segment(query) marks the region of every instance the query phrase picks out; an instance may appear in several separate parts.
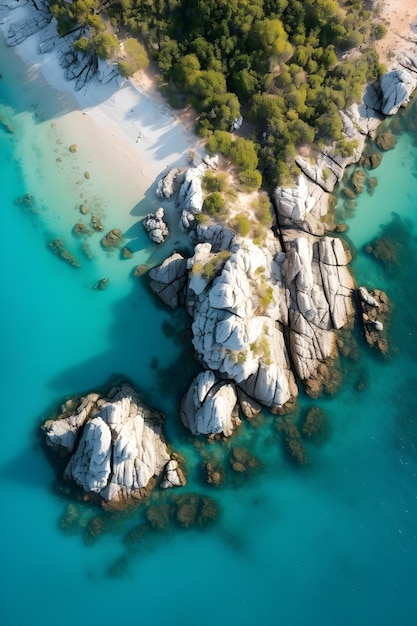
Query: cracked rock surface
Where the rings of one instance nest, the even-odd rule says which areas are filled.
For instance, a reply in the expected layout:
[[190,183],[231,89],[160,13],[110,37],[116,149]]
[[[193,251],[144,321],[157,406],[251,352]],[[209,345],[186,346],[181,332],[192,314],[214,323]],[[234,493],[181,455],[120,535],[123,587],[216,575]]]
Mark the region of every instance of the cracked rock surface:
[[135,389],[126,383],[112,388],[106,396],[96,393],[91,393],[76,401],[69,401],[64,405],[62,414],[56,419],[46,421],[43,426],[47,445],[54,450],[70,457],[64,472],[65,478],[73,481],[86,492],[97,496],[104,506],[112,508],[123,508],[147,495],[154,486],[157,477],[164,476],[164,487],[185,483],[177,462],[171,464],[171,457],[168,451],[163,432],[164,415],[143,403]]
[[[248,402],[267,407],[275,413],[298,395],[297,378],[304,383],[314,378],[316,389],[319,366],[336,355],[336,332],[351,320],[354,313],[352,294],[355,285],[347,267],[350,257],[339,238],[313,235],[308,231],[281,227],[277,238],[267,230],[264,242],[258,246],[249,239],[219,235],[219,226],[200,227],[192,234],[196,240],[193,256],[181,262],[177,252],[151,273],[151,286],[172,308],[183,302],[192,319],[192,340],[196,356],[204,369],[193,381],[182,402],[181,415],[183,423],[195,434],[231,434],[236,424],[236,404],[246,415]],[[303,176],[293,194],[280,194],[284,223],[293,215],[301,226],[311,210],[307,182]],[[245,407],[240,406],[240,398],[245,398]],[[172,289],[172,301],[166,298]],[[318,221],[312,214],[312,225]],[[312,232],[320,230],[316,224]]]

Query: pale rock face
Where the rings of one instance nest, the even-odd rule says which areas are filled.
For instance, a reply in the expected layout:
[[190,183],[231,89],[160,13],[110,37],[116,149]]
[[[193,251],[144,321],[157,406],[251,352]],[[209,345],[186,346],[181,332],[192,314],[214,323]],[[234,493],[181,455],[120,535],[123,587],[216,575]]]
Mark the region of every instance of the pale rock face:
[[185,426],[194,434],[217,434],[222,433],[226,436],[230,436],[236,423],[236,418],[232,415],[237,402],[237,396],[235,386],[230,383],[219,381],[212,371],[206,370],[195,378],[181,404],[181,418]]
[[381,77],[380,82],[380,86],[382,93],[382,97],[381,110],[384,115],[392,115],[396,113],[401,106],[405,106],[408,102],[411,94],[417,86],[417,81],[416,77],[412,77],[409,71],[402,68],[388,72]]
[[151,287],[161,298],[166,304],[172,308],[176,308],[185,302],[185,292],[187,280],[187,261],[180,253],[174,253],[159,266],[151,270],[149,274]]
[[297,181],[297,185],[291,188],[285,188],[277,187],[274,192],[274,198],[278,208],[279,213],[283,216],[289,218],[294,221],[301,221],[306,219],[306,214],[310,212],[314,204],[310,200],[307,177],[303,174],[300,174]]
[[156,194],[159,199],[171,199],[174,194],[184,179],[184,173],[181,169],[177,168],[172,168],[164,177],[159,180],[157,185]]
[[340,239],[328,237],[315,238],[302,236],[296,231],[286,233],[287,256],[283,264],[284,275],[290,290],[291,298],[289,317],[291,355],[297,374],[301,380],[307,380],[313,375],[320,362],[332,356],[335,350],[335,330],[344,326],[354,313],[352,298],[354,282],[346,266],[350,260],[350,256],[344,249]]
[[195,215],[201,213],[203,205],[202,179],[207,167],[203,164],[196,166],[187,170],[184,181],[181,186],[178,195],[177,203],[182,213],[180,225],[184,230],[188,230],[193,224],[195,219]]
[[165,468],[163,478],[159,486],[164,489],[168,488],[184,486],[186,483],[185,479],[184,474],[180,467],[177,459],[171,459],[167,464]]
[[[71,456],[65,471],[65,478],[73,480],[88,493],[99,495],[106,503],[123,506],[133,499],[140,499],[152,486],[152,479],[161,475],[170,459],[162,430],[163,416],[145,405],[131,386],[124,384],[111,390],[105,399],[96,394],[92,394],[82,399],[72,415],[62,417],[54,421],[47,421],[43,427],[48,445],[55,449],[67,449]],[[68,447],[69,437],[73,439],[72,445]],[[75,423],[78,427],[73,438]]]
[[164,219],[164,210],[161,206],[155,213],[151,213],[146,216],[143,220],[143,225],[149,236],[151,240],[158,244],[164,243],[169,234],[169,230],[166,222]]

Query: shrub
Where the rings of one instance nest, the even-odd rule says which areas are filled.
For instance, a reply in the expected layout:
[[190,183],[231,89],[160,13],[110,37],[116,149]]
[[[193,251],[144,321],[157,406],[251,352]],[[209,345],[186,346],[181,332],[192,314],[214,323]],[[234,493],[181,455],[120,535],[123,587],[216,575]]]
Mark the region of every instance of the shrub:
[[250,232],[251,226],[250,222],[248,218],[245,214],[238,214],[234,219],[232,223],[232,227],[236,230],[237,234],[243,237],[247,236]]
[[134,38],[129,38],[124,44],[124,49],[127,56],[125,60],[119,62],[119,70],[123,77],[127,77],[131,76],[136,72],[147,67],[149,64],[149,60],[144,47]]
[[271,213],[271,204],[269,198],[265,196],[261,196],[253,203],[252,207],[254,211],[256,217],[262,225],[266,226],[270,225],[272,220]]
[[218,215],[224,207],[224,201],[221,193],[216,191],[207,196],[204,200],[203,205],[203,211],[204,211],[211,215]]
[[202,183],[203,189],[209,192],[216,192],[214,191],[222,192],[227,189],[227,175],[223,172],[221,172],[216,175],[209,169],[205,174],[203,178]]
[[239,180],[242,185],[244,191],[248,192],[258,190],[262,183],[262,176],[258,170],[244,170],[239,172]]

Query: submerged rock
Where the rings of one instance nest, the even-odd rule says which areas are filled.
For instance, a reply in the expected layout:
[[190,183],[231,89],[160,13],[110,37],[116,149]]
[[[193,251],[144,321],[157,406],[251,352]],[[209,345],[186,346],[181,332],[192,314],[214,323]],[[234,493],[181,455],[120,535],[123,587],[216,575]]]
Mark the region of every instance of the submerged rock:
[[386,330],[390,314],[390,304],[387,294],[381,290],[375,289],[369,292],[366,287],[362,286],[357,291],[359,299],[363,326],[365,338],[369,346],[377,348],[384,355],[388,353],[389,347]]
[[63,475],[65,479],[73,481],[93,499],[97,499],[107,508],[122,509],[140,500],[151,492],[158,477],[165,474],[164,480],[171,480],[177,468],[170,464],[171,458],[164,438],[163,429],[164,416],[143,403],[135,389],[128,384],[122,384],[112,388],[107,395],[92,393],[63,408],[63,412],[57,419],[47,420],[42,427],[45,434],[47,445],[55,451],[70,457]]
[[394,148],[396,144],[396,140],[394,134],[389,131],[382,133],[377,137],[376,142],[379,147],[383,150],[386,151],[390,150]]
[[120,245],[123,235],[121,229],[115,228],[110,231],[102,238],[101,243],[104,248],[112,248],[117,247]]
[[66,248],[63,241],[60,239],[55,239],[53,242],[49,242],[48,246],[52,251],[56,255],[73,267],[77,268],[81,267],[81,264]]

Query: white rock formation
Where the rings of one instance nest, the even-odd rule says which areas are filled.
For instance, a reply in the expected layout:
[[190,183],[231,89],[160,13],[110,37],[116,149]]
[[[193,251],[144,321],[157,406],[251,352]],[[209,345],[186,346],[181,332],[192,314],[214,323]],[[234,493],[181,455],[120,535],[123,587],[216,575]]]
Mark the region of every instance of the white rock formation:
[[185,294],[188,276],[187,271],[187,261],[180,253],[174,253],[159,266],[151,270],[149,274],[151,287],[161,298],[167,305],[174,308],[185,303]]
[[145,229],[148,233],[150,239],[154,242],[158,244],[164,243],[169,234],[168,226],[164,218],[164,210],[161,206],[155,213],[151,213],[146,215],[142,222]]
[[179,467],[172,464],[168,467],[170,460],[162,429],[164,418],[162,414],[151,409],[143,403],[135,390],[130,385],[124,384],[111,389],[106,398],[96,394],[90,394],[79,401],[74,409],[68,415],[68,406],[58,419],[46,421],[43,426],[47,444],[52,448],[71,455],[64,474],[65,478],[72,480],[89,494],[96,494],[109,506],[122,508],[135,500],[139,500],[151,490],[157,477],[164,474],[164,479],[174,485],[180,480],[180,472],[175,480],[174,476]]
[[241,422],[233,414],[237,401],[237,393],[233,384],[219,380],[212,371],[206,370],[198,375],[192,383],[181,404],[181,418],[185,426],[194,434],[217,434],[222,433],[226,436],[230,436],[236,424]]
[[177,203],[182,213],[180,224],[181,228],[186,231],[194,224],[195,216],[201,212],[203,203],[202,179],[207,167],[202,163],[196,167],[189,168],[186,173],[184,181],[181,186],[178,195]]
[[380,80],[380,86],[382,94],[381,101],[381,110],[384,115],[392,115],[396,113],[400,107],[408,104],[410,96],[417,86],[417,77],[412,76],[410,72],[402,68],[385,73]]

